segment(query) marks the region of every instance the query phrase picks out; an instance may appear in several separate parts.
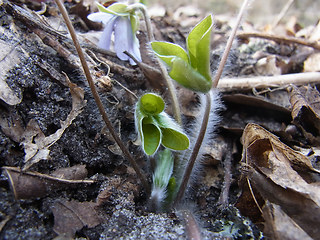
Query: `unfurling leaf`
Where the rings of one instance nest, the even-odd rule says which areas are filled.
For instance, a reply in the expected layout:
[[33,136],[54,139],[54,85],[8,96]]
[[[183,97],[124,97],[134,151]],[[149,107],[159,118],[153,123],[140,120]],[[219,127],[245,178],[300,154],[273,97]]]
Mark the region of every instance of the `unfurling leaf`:
[[213,25],[213,20],[211,14],[203,20],[192,30],[187,38],[187,47],[190,61],[193,68],[194,68],[209,81],[211,80],[210,69],[210,50],[211,32]]
[[155,94],[150,93],[143,95],[140,100],[142,110],[147,114],[148,114],[152,115],[161,113],[164,110],[165,104],[162,98]]
[[135,123],[139,137],[141,141],[144,152],[148,155],[153,155],[158,149],[161,143],[168,148],[175,150],[186,150],[189,146],[189,141],[188,137],[184,134],[179,125],[173,120],[163,111],[165,106],[163,99],[158,95],[151,93],[147,93],[140,98],[136,106],[135,117]]
[[169,76],[183,86],[194,91],[206,93],[211,89],[212,83],[210,69],[210,48],[211,32],[213,25],[213,20],[211,15],[209,15],[192,30],[187,39],[187,52],[178,45],[166,42],[152,42],[151,47],[157,56],[169,66]]

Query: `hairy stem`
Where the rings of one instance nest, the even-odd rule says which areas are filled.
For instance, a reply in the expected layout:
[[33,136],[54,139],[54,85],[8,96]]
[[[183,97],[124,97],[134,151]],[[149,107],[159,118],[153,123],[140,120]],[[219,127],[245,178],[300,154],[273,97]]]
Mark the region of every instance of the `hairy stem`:
[[59,10],[60,10],[65,21],[79,56],[82,66],[84,72],[91,90],[92,94],[104,121],[115,141],[118,145],[122,151],[125,157],[127,158],[134,169],[140,180],[143,185],[148,193],[150,192],[150,187],[148,183],[147,179],[140,169],[133,157],[129,151],[125,146],[117,134],[112,125],[104,109],[103,105],[99,96],[96,90],[89,68],[85,59],[84,54],[78,40],[74,29],[70,20],[67,12],[61,0],[54,0],[58,6]]
[[[167,71],[164,65],[158,57],[157,60],[160,67],[160,70],[163,76],[163,77],[166,81],[167,86],[172,100],[173,111],[175,120],[181,125],[182,125],[181,114],[179,103],[174,85],[171,79],[168,75]],[[154,37],[152,29],[151,21],[146,8],[143,4],[139,3],[135,3],[137,4],[132,4],[130,7],[133,9],[139,9],[142,13],[143,14],[146,25],[148,38],[148,41],[151,42],[155,40]]]
[[183,175],[183,178],[173,205],[173,207],[176,207],[183,197],[193,169],[196,160],[203,141],[207,128],[211,107],[211,103],[212,95],[211,90],[210,92],[206,94],[206,104],[202,122],[198,137],[195,144],[190,158],[187,164],[187,166]]
[[247,9],[247,7],[249,3],[251,0],[244,0],[244,1],[239,12],[237,17],[235,26],[233,28],[229,37],[226,45],[225,50],[221,59],[217,72],[213,81],[212,87],[215,88],[216,88],[220,79],[229,54],[232,46],[232,44],[236,35],[236,33],[241,22],[243,16]]
[[[194,147],[183,176],[183,178],[176,197],[173,204],[173,207],[176,207],[183,197],[187,186],[196,160],[203,141],[204,137],[206,133],[208,122],[210,114],[212,94],[210,90],[210,92],[206,94],[206,105],[202,123],[199,134]],[[246,10],[250,0],[244,0],[238,15],[237,18],[236,24],[233,28],[230,36],[227,42],[226,47],[221,60],[215,77],[213,81],[212,88],[216,88],[223,71],[225,65],[234,39],[236,35],[237,30],[240,24],[242,17]]]

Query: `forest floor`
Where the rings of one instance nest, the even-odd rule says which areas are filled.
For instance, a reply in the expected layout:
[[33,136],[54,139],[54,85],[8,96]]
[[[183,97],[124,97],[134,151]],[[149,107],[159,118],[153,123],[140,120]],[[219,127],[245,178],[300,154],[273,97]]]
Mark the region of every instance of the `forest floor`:
[[[122,153],[105,126],[82,70],[79,58],[56,5],[52,2],[0,0],[0,166],[2,170],[0,177],[0,239],[188,239],[188,224],[183,213],[187,208],[195,218],[203,239],[320,239],[320,110],[318,85],[320,81],[320,22],[303,28],[294,17],[290,21],[271,24],[259,29],[247,21],[243,21],[218,87],[224,107],[220,110],[221,121],[213,139],[206,147],[202,162],[193,175],[193,182],[182,203],[176,210],[162,213],[151,212],[148,197],[134,170]],[[71,0],[64,2],[79,38],[101,99],[113,125],[141,168],[151,179],[150,164],[137,142],[134,120],[136,97],[148,91],[160,93],[167,101],[166,111],[172,115],[169,93],[163,84],[157,85],[145,76],[143,67],[133,66],[117,58],[114,53],[95,47],[103,26],[88,21],[86,17],[91,11],[80,2]],[[151,17],[156,40],[173,42],[184,47],[188,33],[205,16],[204,12],[193,7],[186,7],[173,10],[157,9]],[[211,66],[213,74],[217,68],[234,19],[216,16],[212,39]],[[194,92],[176,86],[186,132],[192,132],[192,122],[200,116],[197,109],[199,98]],[[142,21],[138,35],[143,61],[154,69],[158,68],[147,44],[144,24]]]

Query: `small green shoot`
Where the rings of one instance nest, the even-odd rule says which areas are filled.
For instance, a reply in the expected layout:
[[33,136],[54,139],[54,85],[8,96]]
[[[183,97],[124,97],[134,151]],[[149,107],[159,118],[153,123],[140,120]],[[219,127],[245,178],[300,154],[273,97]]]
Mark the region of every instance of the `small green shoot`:
[[161,143],[164,146],[173,150],[186,150],[189,146],[189,141],[188,137],[184,134],[181,128],[169,115],[164,112],[165,104],[162,98],[158,95],[151,93],[147,93],[142,96],[139,100],[136,106],[135,117],[136,126],[142,145],[144,152],[148,155],[153,155],[158,149]]
[[209,15],[196,26],[190,33],[186,41],[187,51],[186,51],[178,45],[166,42],[152,42],[151,46],[156,55],[167,64],[170,70],[169,76],[183,86],[197,92],[207,93],[211,89],[212,83],[210,68],[210,48],[211,32],[213,25],[213,20],[211,15]]

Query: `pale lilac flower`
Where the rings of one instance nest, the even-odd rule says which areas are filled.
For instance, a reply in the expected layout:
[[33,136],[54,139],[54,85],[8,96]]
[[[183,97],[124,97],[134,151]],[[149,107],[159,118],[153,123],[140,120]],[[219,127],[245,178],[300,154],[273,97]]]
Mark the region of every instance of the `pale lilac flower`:
[[115,15],[103,12],[92,13],[92,14],[88,15],[88,19],[95,22],[102,22],[105,26],[101,37],[98,46],[103,49],[107,50],[111,50],[111,41],[112,33],[114,33],[114,50],[118,58],[125,61],[129,60],[131,65],[137,64],[128,56],[123,52],[126,51],[131,54],[139,61],[141,61],[141,57],[139,47],[139,42],[133,30],[131,25],[130,16],[123,16]]

